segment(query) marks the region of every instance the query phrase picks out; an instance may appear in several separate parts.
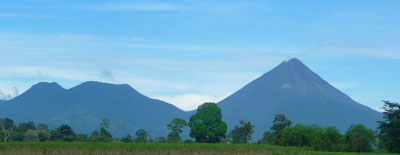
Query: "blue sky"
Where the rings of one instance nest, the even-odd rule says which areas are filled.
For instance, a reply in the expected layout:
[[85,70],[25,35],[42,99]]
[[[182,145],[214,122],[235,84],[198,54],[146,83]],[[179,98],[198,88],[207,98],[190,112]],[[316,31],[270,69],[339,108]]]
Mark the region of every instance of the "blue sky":
[[339,0],[325,1],[314,0],[306,1],[263,0],[245,1],[240,0],[236,1],[187,1],[173,0],[169,1],[77,0],[1,0],[0,8],[0,98],[9,99],[25,91],[32,85],[41,81],[56,81],[64,87],[69,88],[89,80],[113,83],[127,83],[145,95],[167,101],[185,110],[195,109],[198,105],[206,101],[217,102],[287,59],[297,57],[323,78],[359,102],[377,110],[383,105],[381,100],[400,101],[398,90],[400,73],[400,1]]

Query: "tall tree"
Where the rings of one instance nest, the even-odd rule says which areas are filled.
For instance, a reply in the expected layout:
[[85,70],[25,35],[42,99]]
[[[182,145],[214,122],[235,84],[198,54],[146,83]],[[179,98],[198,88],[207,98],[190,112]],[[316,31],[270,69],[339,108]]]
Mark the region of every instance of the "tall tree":
[[249,122],[242,120],[240,122],[241,126],[238,126],[236,125],[233,130],[229,133],[229,137],[232,138],[232,142],[235,143],[249,143],[250,139],[251,141],[251,136],[254,132],[254,127],[249,120]]
[[367,129],[364,125],[360,124],[356,124],[358,125],[351,125],[346,134],[346,139],[349,146],[349,151],[358,152],[367,152],[371,151],[376,141],[375,136],[373,130],[369,129]]
[[62,140],[65,141],[74,141],[76,139],[76,135],[70,126],[66,125],[62,125],[57,129],[60,135]]
[[14,131],[15,127],[15,125],[13,121],[14,120],[8,119],[10,118],[6,118],[4,119],[0,119],[0,130],[1,130],[3,134],[4,142],[8,141],[8,140],[10,136]]
[[290,125],[293,123],[284,116],[286,115],[280,114],[276,115],[275,116],[275,117],[273,121],[273,125],[271,126],[271,130],[275,132],[276,133],[278,133],[284,129],[284,128],[292,126]]
[[181,138],[179,134],[182,133],[182,127],[183,129],[186,125],[187,127],[187,122],[185,120],[178,118],[176,118],[172,120],[167,126],[169,130],[168,137],[168,142],[175,143],[183,141],[181,139]]
[[287,127],[290,127],[292,123],[292,122],[285,117],[285,115],[281,114],[277,114],[279,115],[275,115],[273,122],[273,124],[270,129],[273,131],[273,135],[274,135],[272,142],[274,144],[279,144],[279,142],[282,136],[281,133],[281,131]]
[[225,135],[227,131],[227,127],[226,123],[222,121],[222,117],[221,110],[215,103],[205,103],[201,105],[197,108],[197,113],[191,116],[189,123],[189,127],[191,128],[190,132],[190,136],[196,139],[196,142],[205,143],[217,143],[221,141],[227,135]]
[[393,103],[389,101],[383,101],[385,104],[383,108],[384,109],[383,116],[383,121],[379,121],[377,122],[381,125],[377,128],[380,130],[379,137],[382,142],[383,142],[384,146],[388,151],[396,153],[400,153],[400,104],[396,103]]

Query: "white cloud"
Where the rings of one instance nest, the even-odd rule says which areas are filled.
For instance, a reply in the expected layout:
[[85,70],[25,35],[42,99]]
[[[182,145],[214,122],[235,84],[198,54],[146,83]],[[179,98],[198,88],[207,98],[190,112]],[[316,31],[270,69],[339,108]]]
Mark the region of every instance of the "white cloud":
[[0,89],[0,99],[3,100],[8,100],[12,98],[13,96],[10,94],[3,93]]
[[184,94],[186,95],[168,96],[153,96],[153,98],[156,98],[167,102],[170,103],[183,110],[188,111],[197,109],[198,106],[206,102],[218,102],[223,99],[223,96],[218,97],[206,95],[196,94]]

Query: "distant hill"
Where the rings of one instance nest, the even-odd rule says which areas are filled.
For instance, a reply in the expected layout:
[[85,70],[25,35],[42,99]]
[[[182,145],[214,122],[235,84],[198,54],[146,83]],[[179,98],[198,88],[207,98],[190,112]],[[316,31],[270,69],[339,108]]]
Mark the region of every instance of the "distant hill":
[[282,63],[278,66],[247,85],[233,94],[218,103],[222,110],[223,116],[223,120],[226,121],[230,129],[235,125],[239,124],[240,120],[251,121],[255,126],[255,134],[253,137],[261,137],[263,131],[268,130],[272,123],[273,118],[277,114],[284,114],[295,123],[306,124],[317,124],[323,126],[335,126],[342,131],[346,131],[351,124],[361,123],[372,129],[376,129],[377,125],[376,121],[381,120],[381,113],[378,112],[356,102],[348,96],[332,86],[308,68],[299,59],[292,59]]
[[113,125],[112,129],[113,135],[123,136],[128,133],[134,134],[136,130],[141,128],[145,129],[151,133],[153,137],[167,135],[167,131],[166,124],[175,117],[187,118],[186,113],[183,111],[168,103],[147,97],[141,94],[127,84],[120,85],[95,82],[86,82],[70,89],[65,89],[56,83],[47,83],[43,82],[35,85],[19,96],[1,105],[0,110],[0,117],[8,117],[18,122],[34,121],[36,123],[45,123],[50,125],[50,127],[57,127],[63,124],[70,124],[77,132],[90,133],[99,128],[99,124],[103,118],[109,118]]

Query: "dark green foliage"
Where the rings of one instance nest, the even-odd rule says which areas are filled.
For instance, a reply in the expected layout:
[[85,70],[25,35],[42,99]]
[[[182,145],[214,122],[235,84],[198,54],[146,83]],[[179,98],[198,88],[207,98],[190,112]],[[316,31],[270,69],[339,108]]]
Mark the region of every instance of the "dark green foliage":
[[172,143],[176,143],[181,142],[181,138],[179,134],[182,133],[182,127],[183,129],[186,125],[187,127],[187,122],[184,120],[179,118],[175,118],[167,125],[168,131],[169,129],[168,138],[168,142]]
[[233,143],[249,143],[250,139],[251,141],[251,136],[254,132],[254,126],[250,123],[252,122],[247,122],[243,120],[240,121],[241,126],[235,126],[233,130],[229,133],[229,137],[231,138]]
[[133,142],[133,139],[131,135],[129,133],[127,136],[122,138],[121,141],[124,142],[128,143],[129,142]]
[[10,135],[10,140],[13,141],[23,141],[24,136],[24,132],[13,132],[11,136]]
[[62,141],[63,140],[61,135],[59,131],[57,130],[59,129],[55,129],[50,131],[50,136],[51,134],[50,139],[53,141]]
[[319,133],[319,136],[314,137],[313,142],[313,148],[316,150],[324,151],[328,151],[341,152],[346,151],[347,147],[346,143],[345,136],[342,135],[336,127],[329,126],[329,127],[324,128],[322,133]]
[[58,134],[57,132],[58,139],[60,139],[64,141],[70,142],[75,140],[76,138],[76,136],[74,132],[71,128],[70,126],[66,125],[61,125],[58,129],[57,127]]
[[148,134],[144,129],[140,129],[136,131],[136,137],[138,137],[134,140],[137,142],[142,142],[140,143],[148,142]]
[[380,124],[379,128],[380,132],[379,137],[383,144],[383,147],[387,149],[388,151],[396,153],[400,153],[400,104],[387,101],[383,101],[385,104],[383,108],[384,110],[383,115],[384,113],[383,119],[385,120],[377,122]]
[[[36,130],[36,128],[33,122],[28,122],[26,123],[20,123],[17,128],[16,126],[15,132],[11,135],[11,139],[14,141],[24,141],[24,140],[25,139],[25,141],[32,141],[29,139],[31,138],[27,138],[23,138],[25,137],[25,133],[30,130]],[[32,135],[33,137],[33,133],[31,132],[27,135]]]
[[313,142],[313,138],[317,137],[319,133],[321,133],[322,128],[315,126],[306,126],[299,124],[298,124],[293,127],[289,127],[284,129],[278,133],[282,136],[280,138],[276,139],[276,143],[279,145],[288,146],[295,146],[302,147],[306,146],[308,147],[312,146]]
[[51,139],[51,134],[49,130],[47,125],[45,124],[40,124],[37,126],[37,130],[39,141],[47,141]]
[[350,126],[350,127],[346,134],[346,140],[349,146],[349,151],[356,152],[368,152],[372,151],[373,147],[373,146],[376,142],[376,139],[373,130],[369,129],[367,129],[364,125],[360,124],[356,124],[358,125],[354,125]]
[[292,126],[290,125],[293,123],[284,116],[286,115],[280,114],[276,115],[275,116],[273,122],[273,126],[272,124],[271,129],[275,134],[279,134],[284,128]]
[[23,133],[29,130],[36,130],[36,128],[33,122],[30,122],[26,123],[20,123],[16,129],[16,132],[23,132]]
[[112,136],[103,126],[100,130],[100,135],[112,138]]
[[196,142],[203,143],[217,143],[224,139],[227,131],[227,127],[226,123],[222,121],[222,117],[221,110],[215,103],[205,103],[201,105],[197,108],[197,113],[191,116],[190,118],[189,127],[191,128],[190,132],[190,136],[196,139]]
[[8,141],[9,138],[14,131],[15,127],[14,121],[8,118],[2,119],[0,117],[0,131],[1,131],[4,142]]
[[272,141],[274,137],[273,133],[270,131],[266,131],[263,133],[263,137],[260,139],[259,139],[257,143],[260,144],[272,144]]
[[275,115],[273,122],[273,124],[270,128],[273,132],[274,136],[272,140],[272,143],[278,145],[280,145],[281,141],[280,140],[282,136],[281,133],[281,131],[287,127],[290,127],[291,125],[293,123],[284,116],[286,115],[280,114],[276,115]]

